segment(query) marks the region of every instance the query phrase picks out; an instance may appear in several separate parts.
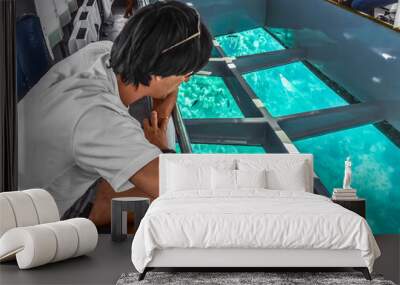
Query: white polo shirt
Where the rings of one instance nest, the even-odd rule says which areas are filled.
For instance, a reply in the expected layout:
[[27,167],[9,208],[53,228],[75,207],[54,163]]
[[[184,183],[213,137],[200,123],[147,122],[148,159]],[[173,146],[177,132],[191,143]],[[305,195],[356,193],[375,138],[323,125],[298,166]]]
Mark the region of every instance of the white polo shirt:
[[19,162],[19,189],[36,188],[45,188],[53,195],[59,207],[61,216],[79,198],[86,192],[91,184],[101,177],[108,181],[116,191],[124,191],[133,186],[129,181],[130,177],[160,154],[160,150],[146,140],[139,122],[128,113],[128,108],[120,101],[116,77],[112,70],[106,66],[109,61],[112,42],[96,42],[86,47],[52,67],[18,104]]

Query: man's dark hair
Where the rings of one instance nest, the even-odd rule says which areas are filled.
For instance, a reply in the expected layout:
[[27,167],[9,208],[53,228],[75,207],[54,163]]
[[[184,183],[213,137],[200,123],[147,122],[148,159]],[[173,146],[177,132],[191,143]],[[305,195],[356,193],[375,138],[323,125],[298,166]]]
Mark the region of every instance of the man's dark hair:
[[169,1],[167,2],[157,2],[140,9],[136,13],[126,24],[123,29],[114,42],[111,53],[110,66],[116,74],[120,75],[122,80],[126,84],[132,84],[136,86],[140,84],[148,86],[152,75],[165,77],[175,75],[184,75],[191,72],[196,72],[206,65],[210,57],[212,45],[212,39],[210,34],[205,25],[201,23],[200,36],[192,39],[163,53],[166,49],[198,32],[198,15],[195,10],[183,3],[176,1]]

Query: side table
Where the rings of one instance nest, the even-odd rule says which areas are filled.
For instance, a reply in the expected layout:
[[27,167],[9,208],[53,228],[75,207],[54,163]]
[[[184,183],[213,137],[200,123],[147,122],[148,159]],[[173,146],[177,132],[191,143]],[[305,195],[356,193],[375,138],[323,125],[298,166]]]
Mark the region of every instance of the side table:
[[340,205],[345,208],[356,213],[364,218],[366,218],[366,201],[365,199],[361,199],[357,198],[359,199],[349,200],[342,200],[332,199],[333,202]]
[[113,241],[124,241],[127,237],[127,212],[134,212],[134,225],[137,229],[150,204],[150,200],[148,198],[140,197],[121,197],[119,198],[113,198],[111,202],[111,236]]

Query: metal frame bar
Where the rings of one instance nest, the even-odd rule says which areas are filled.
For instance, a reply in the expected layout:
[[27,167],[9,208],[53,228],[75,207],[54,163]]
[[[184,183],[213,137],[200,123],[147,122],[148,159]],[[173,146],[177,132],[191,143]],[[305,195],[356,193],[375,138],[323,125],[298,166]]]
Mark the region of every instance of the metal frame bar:
[[231,74],[228,67],[227,66],[224,61],[211,61],[201,70],[207,72],[211,72],[210,76],[226,77],[230,75]]
[[186,130],[186,128],[181,115],[180,110],[178,105],[177,104],[172,113],[173,119],[174,124],[178,139],[178,142],[182,152],[185,153],[192,153],[192,149],[190,139]]
[[[268,111],[263,105],[258,107],[255,105],[253,100],[258,99],[257,95],[253,91],[244,79],[234,63],[229,63],[228,66],[231,72],[231,76],[227,78],[224,78],[224,80],[233,95],[237,94],[237,98],[234,97],[243,113],[247,117],[264,117],[272,119],[271,115]],[[215,47],[222,57],[226,58],[227,56],[221,47],[219,45]]]
[[238,71],[243,74],[259,70],[288,64],[294,62],[301,61],[305,60],[306,56],[305,50],[301,49],[284,49],[286,50],[281,50],[257,54],[238,57],[235,61]]
[[361,103],[313,111],[280,117],[278,118],[278,122],[292,140],[297,140],[350,128],[362,125],[376,123],[384,120],[384,115],[379,111],[383,108],[379,102],[370,102],[366,103]]
[[197,119],[185,120],[185,124],[192,142],[195,143],[229,144],[238,145],[262,145],[264,142],[264,137],[266,134],[266,128],[265,130],[266,120],[263,118],[245,118],[241,119]]

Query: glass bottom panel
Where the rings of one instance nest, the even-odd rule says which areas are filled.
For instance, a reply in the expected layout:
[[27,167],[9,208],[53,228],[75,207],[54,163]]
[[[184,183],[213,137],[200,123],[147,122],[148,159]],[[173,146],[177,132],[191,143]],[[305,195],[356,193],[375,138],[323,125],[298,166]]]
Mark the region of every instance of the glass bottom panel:
[[350,156],[352,160],[352,187],[357,189],[357,195],[362,198],[366,198],[367,212],[367,220],[372,229],[375,234],[400,234],[400,149],[395,145],[377,129],[372,125],[364,126],[293,142],[302,153],[314,153],[314,167],[317,174],[331,193],[334,188],[341,188],[344,174],[344,162],[347,156]]
[[343,99],[331,89],[312,72],[301,62],[297,62],[290,64],[267,69],[246,74],[243,76],[252,89],[265,105],[271,114],[275,117],[322,109],[347,105],[347,102]]
[[193,76],[188,82],[181,85],[178,97],[178,102],[182,115],[183,119],[212,118],[242,118],[244,117],[227,87],[222,78],[209,76]]
[[220,44],[223,49],[228,56],[238,56],[249,55],[280,50],[286,49],[277,41],[263,28],[257,28],[255,29],[249,30],[237,33],[230,34],[217,37],[216,39]]
[[[193,153],[214,153],[235,154],[235,153],[242,154],[249,154],[266,153],[266,152],[264,148],[260,146],[250,146],[230,145],[226,145],[204,144],[192,144],[192,147]],[[176,146],[176,151],[180,153],[180,148],[178,144]]]

